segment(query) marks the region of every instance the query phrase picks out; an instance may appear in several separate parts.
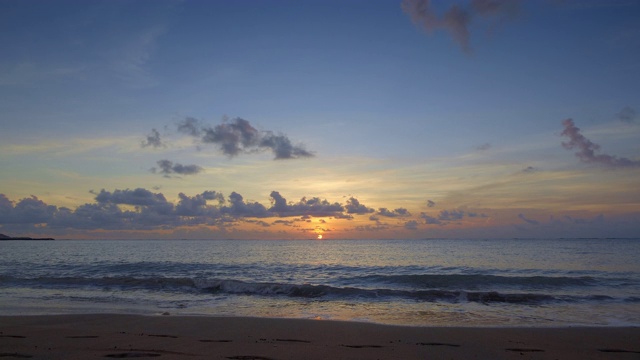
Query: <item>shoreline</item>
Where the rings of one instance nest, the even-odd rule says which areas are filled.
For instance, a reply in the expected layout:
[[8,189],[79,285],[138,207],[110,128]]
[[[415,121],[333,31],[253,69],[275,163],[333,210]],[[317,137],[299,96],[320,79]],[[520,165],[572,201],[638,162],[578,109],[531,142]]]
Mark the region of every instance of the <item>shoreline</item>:
[[640,355],[640,327],[432,327],[404,326],[330,320],[236,317],[89,314],[85,315],[38,315],[0,316],[0,355],[9,358],[83,359],[100,358],[157,357],[164,359],[198,358],[217,359],[365,359],[484,358],[501,359],[524,358],[547,359],[637,359]]

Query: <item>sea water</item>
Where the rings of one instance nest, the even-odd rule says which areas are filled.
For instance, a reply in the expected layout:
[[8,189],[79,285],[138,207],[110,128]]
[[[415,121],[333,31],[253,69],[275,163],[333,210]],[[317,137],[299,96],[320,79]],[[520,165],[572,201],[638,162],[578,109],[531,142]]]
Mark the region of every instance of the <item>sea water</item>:
[[0,315],[103,313],[270,317],[343,320],[417,326],[640,326],[640,239],[584,239],[434,240],[314,240],[212,241],[202,240],[0,241]]

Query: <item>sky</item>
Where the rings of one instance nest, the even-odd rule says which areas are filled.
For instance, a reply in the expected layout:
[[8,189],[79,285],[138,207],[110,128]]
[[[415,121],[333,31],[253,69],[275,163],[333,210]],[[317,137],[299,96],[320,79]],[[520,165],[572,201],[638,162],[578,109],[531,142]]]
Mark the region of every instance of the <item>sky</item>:
[[17,236],[51,236],[62,239],[318,239],[359,239],[640,237],[640,1],[622,0],[248,0],[244,1],[84,0],[0,0],[0,233]]

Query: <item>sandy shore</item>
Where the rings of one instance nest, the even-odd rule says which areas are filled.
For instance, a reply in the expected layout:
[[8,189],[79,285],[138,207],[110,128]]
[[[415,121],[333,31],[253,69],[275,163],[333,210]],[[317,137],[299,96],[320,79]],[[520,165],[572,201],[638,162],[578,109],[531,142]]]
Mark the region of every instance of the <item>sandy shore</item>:
[[166,359],[387,359],[640,359],[640,328],[429,328],[405,327],[346,322],[280,319],[191,317],[110,315],[67,315],[61,316],[34,316],[0,317],[0,358],[71,359],[157,357]]

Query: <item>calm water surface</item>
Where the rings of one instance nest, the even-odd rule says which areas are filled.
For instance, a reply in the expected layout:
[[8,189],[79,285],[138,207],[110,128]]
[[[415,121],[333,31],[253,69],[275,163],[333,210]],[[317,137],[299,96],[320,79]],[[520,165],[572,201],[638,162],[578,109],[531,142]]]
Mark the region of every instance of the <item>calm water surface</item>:
[[640,325],[640,239],[549,240],[458,240],[258,241],[195,241],[187,240],[153,241],[0,241],[0,314],[120,313],[193,315],[282,317],[347,320],[422,326],[485,326]]

